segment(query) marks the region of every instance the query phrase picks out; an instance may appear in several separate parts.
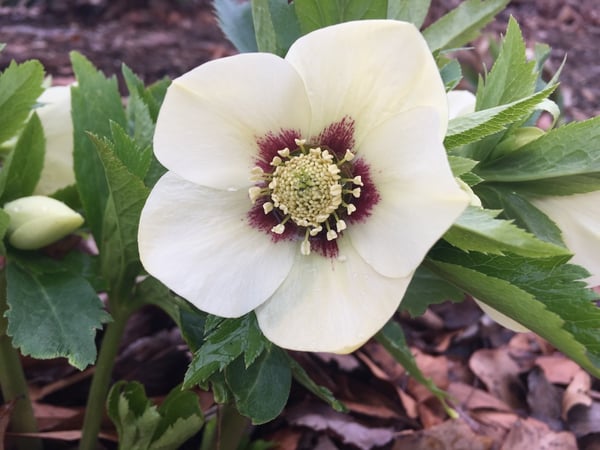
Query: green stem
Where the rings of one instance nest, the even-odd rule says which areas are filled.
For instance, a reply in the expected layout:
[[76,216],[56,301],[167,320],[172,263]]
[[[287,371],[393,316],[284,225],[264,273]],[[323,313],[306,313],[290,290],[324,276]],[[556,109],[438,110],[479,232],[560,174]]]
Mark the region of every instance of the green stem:
[[[13,346],[10,337],[6,334],[8,323],[3,313],[8,309],[6,294],[6,277],[3,270],[0,274],[0,385],[4,402],[15,400],[15,406],[11,413],[10,430],[19,433],[36,433],[38,430],[29,395],[28,388],[21,362],[19,353]],[[18,450],[39,450],[43,448],[41,440],[36,438],[17,438],[16,442]]]
[[105,409],[105,404],[111,379],[112,372],[125,326],[130,313],[128,310],[118,310],[113,315],[114,321],[107,325],[105,334],[103,338],[88,398],[82,431],[82,437],[79,448],[81,450],[95,450],[97,447],[97,441]]
[[242,441],[247,435],[250,429],[251,424],[249,419],[239,413],[234,405],[229,403],[220,406],[220,412],[217,436],[218,440],[217,444],[214,448],[221,450],[236,450]]

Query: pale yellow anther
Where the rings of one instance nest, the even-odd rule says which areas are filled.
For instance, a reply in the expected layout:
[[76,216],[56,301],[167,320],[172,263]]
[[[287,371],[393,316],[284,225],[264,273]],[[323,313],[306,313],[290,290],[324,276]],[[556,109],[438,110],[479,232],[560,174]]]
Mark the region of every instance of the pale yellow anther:
[[358,186],[364,186],[363,181],[362,183],[362,178],[359,174],[358,176],[355,176],[352,181],[353,183],[354,184]]
[[268,184],[269,189],[274,190],[277,185],[277,180],[275,177],[269,184],[269,186]]
[[311,229],[309,232],[310,236],[315,236],[323,230],[323,227],[319,225],[319,226],[316,227]]
[[359,198],[361,194],[361,189],[359,188],[355,188],[351,191],[352,193],[352,194],[355,198]]
[[254,186],[248,189],[250,199],[253,205],[255,203],[258,198],[262,196],[263,192],[261,188],[257,186]]
[[335,184],[330,187],[330,194],[333,196],[337,196],[342,194],[342,186],[339,184]]
[[341,220],[337,220],[336,225],[337,232],[340,232],[346,229],[347,227],[345,221],[340,219]]
[[257,182],[257,181],[261,181],[264,177],[264,172],[261,167],[255,166],[257,167],[252,168],[250,174],[251,174],[250,179],[250,181]]
[[323,150],[321,154],[322,158],[327,161],[333,161],[333,155],[330,154],[328,150]]
[[328,218],[330,214],[329,212],[327,213],[320,214],[316,216],[316,222],[319,223],[325,222]]
[[347,214],[350,215],[358,209],[353,204],[349,204],[346,206],[347,212]]
[[274,206],[272,202],[265,202],[262,206],[265,214],[269,214],[274,208]]
[[301,244],[300,249],[302,255],[306,256],[310,255],[311,249],[311,245],[309,240],[305,238]]
[[332,164],[328,166],[328,170],[330,173],[335,175],[339,173],[340,171],[339,167],[337,165],[333,164]]
[[290,152],[289,148],[285,148],[285,149],[280,150],[279,149],[277,153],[283,158],[289,158],[290,154]]
[[285,230],[285,225],[282,223],[281,223],[277,225],[273,227],[272,227],[271,231],[276,234],[280,234],[281,236]]
[[282,160],[279,156],[274,156],[270,164],[270,165],[274,166],[278,166],[282,164],[283,161]]
[[331,229],[327,232],[326,237],[328,241],[330,241],[336,239],[338,236],[335,230]]
[[295,143],[298,147],[302,148],[305,145],[306,141],[305,139],[295,139]]
[[347,149],[344,156],[343,160],[340,162],[350,161],[354,159],[355,155],[355,154],[351,152],[351,151]]

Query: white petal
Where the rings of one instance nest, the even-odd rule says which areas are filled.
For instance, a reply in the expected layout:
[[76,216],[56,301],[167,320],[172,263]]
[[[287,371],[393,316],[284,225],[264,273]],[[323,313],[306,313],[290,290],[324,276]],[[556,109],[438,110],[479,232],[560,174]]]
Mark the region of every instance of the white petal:
[[270,132],[277,133],[284,129],[297,129],[301,131],[307,127],[309,119],[309,107],[302,82],[292,67],[282,59],[272,54],[242,54],[209,62],[174,80],[167,93],[158,118],[154,140],[155,155],[165,167],[190,181],[209,187],[224,189],[238,189],[249,185],[250,170],[254,166],[257,155],[257,139]]
[[440,138],[430,131],[438,126],[437,112],[428,108],[421,108],[406,112],[390,120],[369,134],[358,151],[370,167],[370,172],[380,196],[379,202],[373,207],[372,214],[362,222],[349,224],[347,232],[358,253],[382,275],[392,277],[406,276],[415,270],[431,247],[453,223],[469,203],[469,197],[458,185],[450,170],[445,151]]
[[250,311],[270,297],[286,277],[292,265],[297,246],[289,242],[273,243],[268,235],[249,226],[246,216],[250,203],[245,192],[231,192],[206,188],[194,185],[169,172],[160,179],[152,191],[142,212],[138,236],[141,261],[148,272],[201,310],[224,317],[236,317]]
[[70,86],[56,86],[46,89],[37,100],[43,105],[35,110],[39,117],[43,128],[46,141],[46,148],[43,169],[38,183],[35,189],[34,194],[46,195],[51,194],[58,190],[75,183],[73,164],[73,127],[71,117],[71,105]]
[[600,286],[600,190],[588,193],[565,196],[553,196],[531,199],[532,203],[554,221],[561,230],[564,243],[574,254],[571,262],[587,269],[592,274],[586,281],[590,287]]
[[492,319],[499,324],[506,328],[516,332],[528,332],[532,330],[530,330],[514,320],[507,316],[501,313],[495,309],[477,299],[474,299],[478,306]]
[[[433,58],[422,35],[412,24],[389,20],[366,20],[340,24],[317,30],[299,39],[290,49],[286,58],[299,72],[305,83],[313,113],[311,132],[318,133],[330,124],[348,116],[356,121],[355,139],[358,144],[366,132],[398,113],[420,106],[429,106],[436,109],[442,118],[447,116],[447,101],[444,86]],[[440,137],[445,134],[447,123],[444,119],[438,124]]]
[[394,279],[381,276],[362,260],[349,243],[343,239],[338,240],[340,259],[330,259],[317,255],[303,256],[298,253],[292,270],[282,285],[268,301],[256,309],[259,326],[267,338],[279,346],[292,350],[346,353],[355,350],[381,329],[397,309],[412,276]]
[[447,93],[449,113],[449,119],[451,119],[474,112],[475,109],[476,99],[475,95],[468,91],[464,90],[454,90]]

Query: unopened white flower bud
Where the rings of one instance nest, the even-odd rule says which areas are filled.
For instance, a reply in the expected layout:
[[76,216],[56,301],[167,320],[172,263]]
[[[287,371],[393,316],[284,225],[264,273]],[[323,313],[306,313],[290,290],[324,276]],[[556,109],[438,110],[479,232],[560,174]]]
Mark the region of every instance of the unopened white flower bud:
[[17,248],[25,250],[34,250],[48,245],[64,237],[74,231],[82,225],[84,221],[83,217],[63,203],[53,198],[42,196],[31,196],[18,199],[5,204],[4,209],[10,218],[8,233],[8,237],[10,244]]

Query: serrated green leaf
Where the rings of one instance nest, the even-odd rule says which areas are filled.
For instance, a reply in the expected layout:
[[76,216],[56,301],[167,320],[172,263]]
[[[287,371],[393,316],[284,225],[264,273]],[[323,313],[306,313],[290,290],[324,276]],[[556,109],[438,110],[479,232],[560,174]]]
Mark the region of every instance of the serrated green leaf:
[[448,394],[434,384],[432,380],[424,376],[417,364],[405,339],[404,334],[399,324],[391,319],[377,334],[375,338],[402,366],[407,371],[410,376],[429,389],[430,392],[435,395],[442,404],[449,410],[446,401]]
[[348,410],[344,404],[335,398],[332,392],[328,389],[315,383],[301,365],[285,352],[294,379],[308,390],[319,398],[327,403],[335,410],[341,412],[347,412]]
[[600,309],[593,303],[597,296],[580,280],[589,275],[585,269],[564,263],[564,258],[535,259],[513,256],[488,256],[477,253],[466,254],[456,249],[439,246],[430,253],[427,266],[445,279],[507,316],[535,332],[596,376],[600,373],[600,333],[597,326],[600,320]]
[[[456,147],[474,142],[479,141],[486,137],[507,129],[509,125],[529,116],[540,104],[545,99],[556,89],[555,85],[548,87],[542,91],[511,103],[479,111],[466,115],[460,116],[450,120],[448,129],[444,144],[448,150]],[[465,155],[480,160],[482,159],[475,150]],[[487,153],[491,151],[486,149]]]
[[39,273],[10,260],[7,269],[7,299],[9,306],[6,316],[9,322],[8,333],[13,339],[14,345],[20,348],[22,353],[40,359],[66,357],[71,365],[81,370],[94,362],[96,357],[95,334],[109,318],[94,290],[84,278],[68,272]]
[[139,149],[149,149],[149,153],[151,153],[155,124],[152,119],[149,109],[145,102],[138,96],[140,95],[134,93],[130,95],[126,110],[129,127],[127,134],[133,139]]
[[[119,125],[111,121],[111,125],[112,143],[111,147],[115,155],[130,173],[134,175],[141,180],[145,178],[151,162],[152,152],[151,142],[147,142],[147,137],[142,138],[130,137],[126,131]],[[152,136],[149,136],[151,141]]]
[[236,0],[214,0],[213,4],[219,25],[224,34],[231,43],[241,52],[255,52],[259,50],[257,45],[250,2],[239,2]]
[[253,21],[258,51],[277,54],[277,38],[269,6],[269,0],[252,0],[251,3]]
[[470,205],[443,236],[446,241],[466,252],[475,251],[486,254],[502,255],[506,252],[534,258],[540,258],[571,255],[570,251],[566,248],[537,238],[533,235],[515,225],[509,221],[496,218],[500,211],[493,211],[471,206]]
[[102,226],[102,237],[99,242],[102,271],[112,293],[116,293],[118,298],[128,298],[136,277],[141,270],[137,242],[137,233],[140,214],[149,192],[141,180],[131,173],[118,158],[110,141],[92,137],[104,170],[104,174],[109,193],[106,203]]
[[538,180],[510,183],[503,183],[506,187],[528,196],[561,196],[577,194],[588,193],[600,190],[600,172],[586,174],[574,175]]
[[216,372],[224,369],[243,353],[244,364],[252,364],[264,351],[267,347],[267,341],[259,330],[255,315],[251,313],[239,318],[233,319],[221,319],[213,328],[209,322],[211,316],[207,317],[204,325],[206,333],[211,333],[200,343],[192,341],[192,346],[200,349],[195,352],[184,379],[184,388],[188,388],[200,383],[204,383]]
[[29,115],[31,110],[37,99],[43,91],[42,82],[43,84],[44,70],[39,61],[32,60],[19,64],[13,61],[0,75],[0,125],[0,144],[16,135]]
[[426,17],[430,7],[431,0],[388,0],[387,18],[390,19],[406,21],[414,24],[417,28],[421,27]]
[[301,30],[305,34],[320,28],[336,24],[354,20],[373,19],[383,19],[387,17],[388,11],[388,4],[387,0],[339,0],[335,1],[311,0],[296,0],[294,4]]
[[600,147],[596,144],[600,139],[600,116],[583,122],[572,123],[548,132],[539,138],[501,158],[480,164],[476,169],[476,173],[488,181],[507,182],[526,181],[593,173],[600,171]]
[[280,414],[287,402],[291,386],[291,371],[284,351],[273,345],[269,351],[264,352],[247,368],[242,358],[238,358],[225,369],[225,377],[228,385],[233,393],[238,411],[251,419],[254,424],[262,424],[274,419]]
[[107,79],[101,72],[97,71],[88,60],[77,52],[71,52],[71,58],[72,66],[77,78],[78,85],[71,88],[72,113],[74,130],[74,169],[81,201],[84,209],[87,223],[90,227],[97,243],[102,242],[102,230],[109,190],[104,172],[104,168],[97,152],[95,144],[89,137],[89,133],[102,137],[111,136],[110,121],[114,121],[122,127],[126,128],[126,117],[122,105],[116,78]]
[[0,174],[0,203],[3,204],[9,201],[22,197],[28,196],[32,194],[39,180],[44,162],[45,148],[45,140],[43,128],[37,114],[33,113],[19,137],[15,146],[4,161]]
[[469,158],[451,155],[448,155],[448,159],[452,172],[453,176],[458,177],[462,175],[471,171],[479,162]]
[[122,73],[128,89],[130,97],[134,96],[141,100],[145,104],[150,115],[152,123],[155,123],[158,116],[158,113],[167,88],[170,83],[168,79],[161,80],[146,88],[142,80],[127,66],[123,63],[122,68]]
[[480,29],[493,20],[494,16],[505,8],[510,0],[467,0],[435,22],[424,30],[423,34],[428,43],[430,50],[435,51],[440,49],[457,48],[477,37]]
[[535,69],[536,61],[527,61],[525,44],[518,25],[515,19],[511,17],[508,24],[506,35],[503,40],[499,55],[494,64],[484,83],[478,87],[477,92],[476,111],[482,110],[513,102],[533,94],[539,74]]
[[294,4],[290,3],[286,0],[269,0],[269,5],[271,17],[273,21],[274,29],[276,37],[277,54],[284,56],[295,41],[302,35]]
[[440,74],[444,83],[445,88],[447,92],[455,88],[462,79],[462,69],[459,62],[456,60],[450,60],[449,62],[443,65],[440,69]]
[[537,236],[539,239],[559,245],[565,245],[562,241],[560,229],[556,226],[554,222],[522,196],[508,186],[496,185],[491,185],[486,182],[475,187],[475,192],[480,198],[484,206],[488,208],[502,209],[505,218],[514,220],[516,225],[528,230]]
[[154,434],[152,444],[149,450],[175,450],[180,448],[182,444],[198,432],[204,423],[204,417],[200,407],[197,395],[189,391],[182,391],[178,385],[169,394],[159,408],[158,411],[161,416],[161,420]]
[[464,300],[464,293],[446,281],[423,266],[419,266],[413,276],[400,304],[399,310],[406,311],[413,317],[417,317],[422,315],[430,305],[442,303],[446,301],[460,302]]

